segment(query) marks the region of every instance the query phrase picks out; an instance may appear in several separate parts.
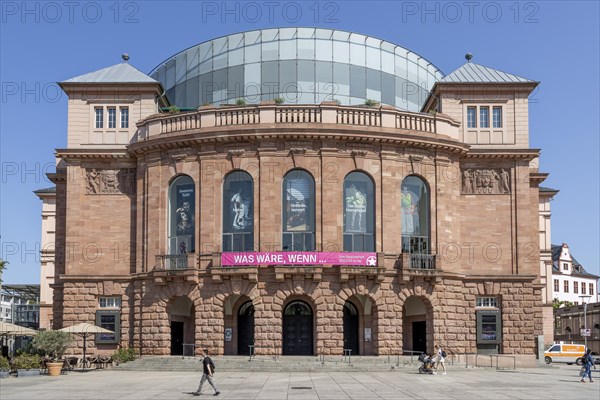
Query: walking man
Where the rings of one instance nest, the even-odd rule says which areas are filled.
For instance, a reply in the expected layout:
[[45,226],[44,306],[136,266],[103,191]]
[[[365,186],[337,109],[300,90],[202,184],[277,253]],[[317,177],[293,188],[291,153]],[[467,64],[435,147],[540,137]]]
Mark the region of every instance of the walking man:
[[588,349],[586,353],[583,358],[582,362],[584,369],[583,375],[582,376],[581,383],[585,383],[585,379],[586,375],[589,379],[589,383],[593,382],[591,374],[591,367],[593,366],[595,370],[595,367],[594,360],[591,354],[591,349]]
[[204,349],[202,352],[203,360],[202,359],[203,369],[203,374],[200,381],[199,386],[197,391],[192,393],[194,396],[198,396],[201,394],[203,385],[207,379],[209,383],[215,391],[214,396],[218,396],[220,393],[213,380],[214,368],[214,364],[212,360],[208,355],[208,350]]
[[445,357],[443,357],[447,354],[445,352],[440,346],[436,345],[435,344],[434,348],[436,352],[437,361],[436,364],[434,374],[437,374],[437,371],[440,365],[441,364],[443,371],[443,375],[447,375],[445,364]]

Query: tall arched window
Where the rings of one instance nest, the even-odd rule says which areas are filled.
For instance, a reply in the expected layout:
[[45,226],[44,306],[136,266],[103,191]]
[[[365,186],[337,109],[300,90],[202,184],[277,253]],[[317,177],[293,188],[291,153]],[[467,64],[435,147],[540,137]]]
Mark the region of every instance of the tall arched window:
[[347,175],[344,181],[343,203],[344,227],[344,251],[367,252],[371,252],[375,251],[374,229],[374,208],[375,202],[374,189],[374,185],[370,177],[366,173],[354,171]]
[[408,176],[403,181],[401,185],[401,215],[402,237],[402,252],[409,253],[430,254],[429,204],[429,191],[425,182],[420,178],[416,176]]
[[242,171],[235,171],[227,175],[224,181],[223,192],[223,226],[222,251],[226,252],[235,251],[252,251],[254,248],[254,226],[253,179],[249,173]]
[[313,177],[307,172],[302,170],[292,170],[287,173],[283,180],[282,207],[283,220],[282,237],[282,249],[285,251],[315,251],[315,185]]
[[169,222],[168,226],[169,238],[169,254],[176,255],[181,255],[194,252],[195,248],[195,185],[191,177],[184,175],[180,175],[171,182],[169,190]]

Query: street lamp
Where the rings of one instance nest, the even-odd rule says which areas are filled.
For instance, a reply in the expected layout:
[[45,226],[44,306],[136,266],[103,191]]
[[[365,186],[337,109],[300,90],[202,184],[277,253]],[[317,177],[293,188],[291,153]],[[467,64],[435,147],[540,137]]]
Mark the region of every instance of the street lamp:
[[579,295],[578,297],[582,299],[584,307],[584,327],[586,335],[584,336],[584,340],[586,351],[587,349],[587,303],[586,299],[588,302],[591,297],[591,295]]

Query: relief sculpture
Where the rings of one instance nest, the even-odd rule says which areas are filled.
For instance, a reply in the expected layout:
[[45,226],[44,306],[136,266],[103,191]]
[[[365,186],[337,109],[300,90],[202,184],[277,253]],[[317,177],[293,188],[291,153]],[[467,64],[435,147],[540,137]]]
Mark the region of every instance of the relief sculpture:
[[475,169],[471,168],[462,170],[462,179],[461,194],[508,194],[511,192],[510,185],[510,175],[509,170],[504,168],[500,169]]
[[135,169],[127,169],[107,170],[94,168],[86,169],[87,190],[87,194],[131,194],[135,193]]

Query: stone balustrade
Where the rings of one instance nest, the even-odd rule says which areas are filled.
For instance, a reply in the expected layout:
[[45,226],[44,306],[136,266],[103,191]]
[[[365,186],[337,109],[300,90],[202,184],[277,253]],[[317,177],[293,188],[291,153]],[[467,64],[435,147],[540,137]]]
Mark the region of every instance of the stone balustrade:
[[459,123],[447,116],[440,114],[436,115],[403,111],[387,106],[372,107],[360,106],[342,106],[332,102],[325,102],[315,105],[278,105],[271,102],[266,102],[258,105],[238,106],[224,106],[220,107],[204,106],[195,111],[189,112],[155,114],[138,123],[138,141],[148,140],[163,134],[190,131],[194,131],[229,126],[255,126],[259,124],[275,125],[280,124],[332,124],[346,127],[350,126],[388,128],[413,132],[423,132],[435,134],[444,134],[458,140],[458,133]]

